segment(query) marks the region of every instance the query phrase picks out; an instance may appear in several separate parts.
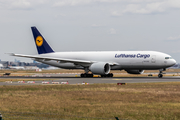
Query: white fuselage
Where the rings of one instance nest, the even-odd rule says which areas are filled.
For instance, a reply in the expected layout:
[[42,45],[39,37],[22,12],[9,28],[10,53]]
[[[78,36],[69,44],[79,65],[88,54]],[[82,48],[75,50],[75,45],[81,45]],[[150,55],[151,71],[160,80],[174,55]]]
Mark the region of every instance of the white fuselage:
[[[111,51],[95,52],[92,51],[88,52],[57,52],[44,54],[38,55],[44,57],[62,58],[78,60],[82,60],[96,62],[105,62],[114,64],[116,64],[111,66],[111,70],[123,70],[121,69],[130,70],[149,70],[162,69],[173,66],[176,62],[174,59],[172,59],[170,55],[164,53],[152,51]],[[54,66],[67,69],[83,69],[83,67],[79,65],[74,64],[74,63],[51,61],[37,60],[36,58],[37,61]]]

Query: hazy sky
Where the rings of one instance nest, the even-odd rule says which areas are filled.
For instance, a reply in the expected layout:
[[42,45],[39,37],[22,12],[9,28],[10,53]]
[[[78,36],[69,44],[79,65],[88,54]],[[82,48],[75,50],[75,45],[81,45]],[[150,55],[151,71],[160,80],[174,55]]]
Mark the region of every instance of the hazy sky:
[[[30,27],[32,26],[36,26],[53,49],[55,51],[96,51],[135,50],[147,50],[163,52],[169,54],[179,62],[180,62],[180,46],[179,48],[180,40],[180,0],[0,0],[0,42],[1,40],[0,49],[0,59],[4,61],[8,60],[13,62],[15,58],[3,53],[37,54],[37,52]],[[16,58],[22,61],[31,61],[31,59],[23,58]]]

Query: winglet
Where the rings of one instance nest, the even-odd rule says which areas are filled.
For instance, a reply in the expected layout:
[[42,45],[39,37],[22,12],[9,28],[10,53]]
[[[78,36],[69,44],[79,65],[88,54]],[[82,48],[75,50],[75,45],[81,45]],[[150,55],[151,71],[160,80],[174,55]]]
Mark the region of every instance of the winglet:
[[37,29],[36,27],[31,27],[31,28],[34,38],[38,53],[39,54],[51,53],[54,52],[50,46],[49,45],[44,38]]

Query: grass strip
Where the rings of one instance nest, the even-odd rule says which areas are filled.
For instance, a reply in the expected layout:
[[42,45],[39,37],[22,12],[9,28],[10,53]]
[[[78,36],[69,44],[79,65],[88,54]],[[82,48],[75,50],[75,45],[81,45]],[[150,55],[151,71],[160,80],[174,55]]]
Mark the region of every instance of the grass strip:
[[180,82],[170,82],[162,83],[129,83],[126,85],[119,86],[115,84],[104,84],[82,85],[50,85],[46,86],[42,85],[26,86],[0,86],[0,110],[6,112],[20,112],[39,113],[38,115],[29,115],[29,117],[44,117],[47,119],[52,118],[52,116],[45,116],[41,113],[46,113],[62,115],[53,118],[60,118],[75,119],[74,115],[88,118],[92,117],[92,119],[99,118],[112,118],[117,117],[125,119],[137,119],[166,120],[170,119],[176,120],[180,119]]

